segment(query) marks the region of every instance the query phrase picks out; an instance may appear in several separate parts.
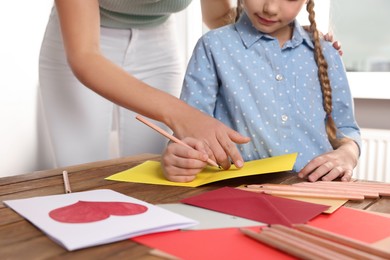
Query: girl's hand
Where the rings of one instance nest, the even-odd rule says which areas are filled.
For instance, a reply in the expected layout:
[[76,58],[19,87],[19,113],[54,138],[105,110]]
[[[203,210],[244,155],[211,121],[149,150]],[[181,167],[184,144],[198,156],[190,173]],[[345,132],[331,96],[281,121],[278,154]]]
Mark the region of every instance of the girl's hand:
[[184,138],[182,141],[195,149],[191,149],[178,143],[170,143],[165,150],[163,154],[162,160],[162,164],[163,170],[164,175],[168,180],[176,182],[189,182],[195,179],[196,175],[207,165],[208,156],[203,142],[193,138]]
[[341,181],[350,181],[352,177],[353,170],[356,166],[358,162],[359,154],[359,148],[357,144],[353,141],[349,140],[337,149],[319,156],[315,158],[310,162],[299,172],[298,176],[301,178],[306,178],[312,182],[319,180],[326,181],[331,181],[337,178],[341,178]]

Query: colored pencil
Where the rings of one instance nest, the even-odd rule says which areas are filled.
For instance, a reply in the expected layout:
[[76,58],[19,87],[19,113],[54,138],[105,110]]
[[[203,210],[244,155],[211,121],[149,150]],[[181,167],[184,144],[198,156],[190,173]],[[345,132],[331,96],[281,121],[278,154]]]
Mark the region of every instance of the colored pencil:
[[302,231],[284,226],[279,224],[277,225],[271,225],[272,228],[292,235],[300,238],[304,240],[309,241],[316,244],[331,250],[356,259],[367,260],[373,260],[375,257],[371,254],[365,252],[355,248],[340,244],[336,242],[324,239],[316,236],[312,234],[306,233]]
[[373,181],[351,181],[347,182],[337,181],[318,181],[313,183],[324,184],[328,184],[341,185],[362,186],[380,187],[383,188],[390,188],[390,183],[377,182]]
[[299,246],[294,246],[289,243],[285,243],[284,241],[274,237],[272,235],[270,236],[262,232],[258,233],[249,229],[247,229],[241,228],[240,231],[244,234],[262,243],[275,248],[286,253],[296,257],[300,259],[318,259],[318,255],[311,252],[312,251],[306,251],[303,247],[303,249],[298,245]]
[[390,259],[390,253],[379,249],[372,246],[368,244],[351,238],[334,233],[315,227],[309,225],[301,224],[294,224],[293,227],[304,232],[309,233],[328,240],[351,247],[356,248],[360,250],[376,256],[381,257],[385,259]]
[[318,185],[314,183],[308,182],[304,182],[300,183],[296,183],[291,186],[305,188],[310,188],[322,190],[325,190],[329,192],[338,192],[357,193],[362,195],[366,198],[377,198],[380,196],[379,192],[360,188],[361,187],[345,186],[340,185],[336,186],[330,185],[331,186],[325,185]]
[[338,193],[330,194],[321,193],[309,192],[289,191],[268,190],[263,191],[263,193],[271,195],[290,196],[306,197],[317,198],[341,199],[352,200],[364,200],[364,196],[363,195],[345,194],[336,194]]
[[275,228],[271,226],[271,227],[263,231],[265,234],[274,236],[282,240],[286,243],[290,243],[296,247],[300,247],[307,252],[311,250],[313,254],[317,254],[320,259],[336,259],[340,260],[345,259],[345,260],[349,259],[350,260],[355,259],[343,254],[335,251],[331,248],[324,247],[317,242],[311,240],[307,240],[295,235],[280,229]]
[[[195,149],[193,148],[174,136],[170,134],[158,126],[147,120],[146,119],[139,115],[137,115],[136,118],[138,120],[150,127],[156,131],[169,139],[174,142],[182,145],[191,149]],[[207,159],[207,163],[213,166],[221,168],[220,167],[215,161],[214,161],[209,158]]]
[[344,182],[332,181],[334,182],[326,181],[319,181],[315,182],[304,182],[293,184],[293,186],[301,186],[321,188],[328,189],[330,188],[336,190],[353,190],[358,191],[364,193],[367,198],[375,198],[376,194],[383,196],[390,196],[390,186],[386,186],[389,184],[379,185],[381,184],[373,184],[364,182]]
[[386,259],[390,259],[390,253],[384,251],[371,246],[369,244],[358,241],[327,231],[304,224],[297,224],[292,228],[281,225],[271,225],[268,227],[264,227],[259,233],[249,229],[241,228],[241,232],[250,237],[262,243],[275,248],[300,259],[352,259],[373,260]]
[[314,243],[301,239],[300,238],[283,232],[279,230],[275,230],[274,228],[263,228],[261,232],[257,233],[251,230],[245,230],[247,229],[240,230],[245,234],[257,240],[270,246],[280,250],[286,253],[297,257],[300,259],[336,259],[340,260],[345,259],[352,259],[341,254],[333,252]]
[[290,196],[308,197],[315,198],[343,199],[350,200],[364,200],[364,195],[360,193],[356,192],[352,193],[353,192],[338,192],[321,189],[312,189],[304,187],[295,187],[290,185],[268,184],[262,185],[247,185],[246,188],[239,188],[249,191],[254,191],[263,193],[271,195]]
[[[345,194],[355,196],[365,196],[365,193],[361,191],[351,190],[341,190],[341,189],[336,191],[325,188],[321,186],[320,187],[314,186],[308,186],[303,187],[294,185],[276,184],[269,184],[265,183],[267,184],[250,185],[246,185],[246,189],[247,187],[249,191],[250,189],[261,190],[267,190],[288,191],[292,191],[310,193],[337,194]],[[374,197],[374,198],[378,198],[379,194],[375,192],[371,192]]]
[[149,252],[150,255],[157,256],[157,257],[169,260],[181,260],[177,257],[172,255],[158,249],[151,249]]
[[69,193],[73,192],[71,190],[69,179],[68,172],[64,170],[62,173],[63,177],[65,192],[65,193]]

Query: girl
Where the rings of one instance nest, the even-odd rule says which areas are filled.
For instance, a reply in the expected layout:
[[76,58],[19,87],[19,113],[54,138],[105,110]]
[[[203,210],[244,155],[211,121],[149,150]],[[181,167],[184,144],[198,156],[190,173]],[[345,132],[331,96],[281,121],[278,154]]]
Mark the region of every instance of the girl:
[[[349,181],[359,158],[360,134],[358,126],[354,118],[353,103],[345,71],[340,57],[331,44],[320,39],[316,26],[313,0],[238,0],[237,14],[241,14],[236,23],[207,33],[198,42],[188,67],[182,92],[180,97],[189,104],[211,115],[242,134],[251,137],[251,143],[238,145],[244,160],[253,160],[288,153],[298,152],[298,156],[294,169],[300,177],[315,181],[320,179],[329,181],[339,177],[344,181]],[[166,178],[172,181],[184,182],[193,180],[198,172],[206,165],[202,156],[205,148],[201,142],[187,137],[186,142],[197,150],[191,151],[185,147],[177,144],[170,144],[165,151],[162,162]],[[305,32],[295,19],[305,3],[309,14],[310,26],[310,33]]]

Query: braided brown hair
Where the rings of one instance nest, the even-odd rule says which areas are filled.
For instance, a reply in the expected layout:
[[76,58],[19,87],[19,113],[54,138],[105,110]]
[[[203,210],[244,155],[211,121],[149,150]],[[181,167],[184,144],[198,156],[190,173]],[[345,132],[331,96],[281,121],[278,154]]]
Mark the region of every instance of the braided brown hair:
[[324,110],[326,114],[326,130],[328,138],[334,149],[338,148],[342,144],[344,140],[342,139],[337,139],[337,129],[334,121],[332,117],[332,90],[328,74],[328,65],[323,55],[321,46],[320,41],[320,35],[318,31],[315,19],[314,4],[314,0],[308,0],[306,8],[309,14],[310,27],[310,31],[313,35],[314,50],[315,58],[318,68],[318,74],[320,82],[322,92],[323,96],[323,102]]

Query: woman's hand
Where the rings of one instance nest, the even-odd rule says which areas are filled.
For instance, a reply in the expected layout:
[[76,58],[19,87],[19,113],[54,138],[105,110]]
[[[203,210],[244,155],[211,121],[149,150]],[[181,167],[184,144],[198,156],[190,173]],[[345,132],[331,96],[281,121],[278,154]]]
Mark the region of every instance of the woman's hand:
[[225,125],[216,119],[209,116],[195,109],[192,110],[194,111],[185,113],[185,117],[178,115],[174,117],[175,123],[171,124],[174,128],[175,135],[179,138],[182,139],[186,137],[192,137],[203,143],[203,147],[209,156],[209,158],[217,162],[225,170],[230,168],[232,161],[237,168],[241,168],[244,164],[242,157],[236,145],[246,143],[250,141],[250,137],[245,137]]
[[337,178],[341,178],[341,181],[350,181],[352,177],[353,170],[356,166],[358,162],[359,152],[359,147],[353,140],[349,140],[346,142],[337,149],[319,156],[315,158],[310,162],[299,172],[298,176],[301,178],[307,178],[309,181],[314,182],[318,180],[327,181],[331,181]]
[[332,45],[339,53],[341,57],[343,55],[343,51],[342,51],[340,42],[338,41],[334,41],[333,34],[329,33],[328,33],[324,35],[324,39],[329,42],[333,43]]
[[[324,35],[322,32],[318,32],[323,36],[324,40],[325,40],[332,43],[332,46],[339,52],[340,56],[343,55],[343,51],[341,49],[341,45],[339,41],[335,41],[332,33],[328,32],[328,33]],[[310,26],[306,25],[302,27],[308,32],[310,32]]]

